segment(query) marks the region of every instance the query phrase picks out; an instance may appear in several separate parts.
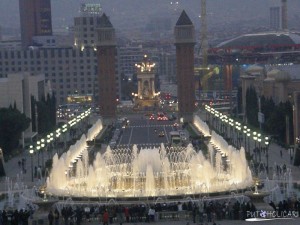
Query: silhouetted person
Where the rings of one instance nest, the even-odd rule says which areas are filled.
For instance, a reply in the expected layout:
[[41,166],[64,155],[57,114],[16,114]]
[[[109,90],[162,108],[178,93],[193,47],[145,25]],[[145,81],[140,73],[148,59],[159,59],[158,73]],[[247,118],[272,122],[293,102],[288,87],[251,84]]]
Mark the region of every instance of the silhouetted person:
[[48,215],[48,219],[49,225],[53,225],[54,217],[52,210],[51,209]]
[[54,215],[54,219],[55,225],[59,225],[59,219],[60,215],[58,210],[56,209],[55,208]]

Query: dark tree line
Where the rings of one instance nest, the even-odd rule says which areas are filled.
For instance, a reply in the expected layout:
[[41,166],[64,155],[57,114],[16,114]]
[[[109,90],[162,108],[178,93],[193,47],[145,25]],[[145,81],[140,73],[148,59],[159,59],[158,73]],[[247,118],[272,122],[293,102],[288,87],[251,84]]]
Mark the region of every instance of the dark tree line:
[[54,95],[50,96],[48,93],[47,98],[43,97],[40,101],[36,101],[36,100],[32,95],[31,99],[31,103],[32,121],[32,125],[33,131],[40,133],[38,134],[43,134],[48,133],[55,129],[56,121],[56,99]]
[[248,124],[257,127],[259,126],[258,119],[258,97],[254,87],[252,86],[248,88],[246,92],[246,116]]
[[[293,111],[291,102],[287,101],[285,102],[281,102],[276,106],[272,98],[266,98],[262,95],[260,99],[261,101],[261,111],[264,115],[265,120],[262,126],[262,130],[266,133],[274,135],[279,142],[286,144],[290,144],[294,142],[293,137]],[[247,88],[246,97],[246,115],[248,123],[253,126],[257,127],[259,126],[258,119],[258,112],[259,108],[258,103],[258,97],[254,87]],[[289,143],[287,142],[287,138],[291,142]],[[289,126],[286,125],[289,124]]]
[[30,123],[30,119],[26,117],[26,115],[18,110],[17,110],[15,106],[14,107],[4,108],[0,108],[0,146],[3,150],[3,154],[6,155],[10,154],[14,149],[18,148],[20,139],[23,131],[24,131],[29,127]]

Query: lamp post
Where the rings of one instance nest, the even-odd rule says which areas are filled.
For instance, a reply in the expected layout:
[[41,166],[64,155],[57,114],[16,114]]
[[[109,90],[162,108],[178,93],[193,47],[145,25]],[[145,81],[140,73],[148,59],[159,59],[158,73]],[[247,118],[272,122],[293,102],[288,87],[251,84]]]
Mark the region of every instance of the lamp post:
[[265,139],[266,153],[267,168],[267,173],[269,173],[269,161],[268,157],[269,157],[268,153],[269,141],[269,137],[266,136]]
[[249,128],[247,130],[247,135],[248,139],[247,137],[248,141],[248,152],[251,153],[250,146],[250,140],[251,132]]
[[55,137],[57,138],[53,141],[55,141],[54,144],[55,149],[56,147],[56,153],[59,154],[60,154],[60,152],[58,148],[56,142],[57,144],[57,141],[61,134],[61,129],[60,128],[56,130],[56,136]]
[[259,157],[259,161],[261,161],[261,135],[259,132],[257,135],[258,147],[257,151],[258,150]]
[[253,132],[253,138],[255,146],[254,148],[255,158],[256,163],[257,161],[257,148],[256,150],[257,146],[256,142],[257,140],[257,135],[256,137],[257,133],[258,132]]
[[51,136],[49,135],[47,135],[47,140],[46,138],[47,145],[46,146],[46,150],[48,154],[48,158],[50,158],[50,154],[49,147],[51,140]]
[[45,139],[41,139],[41,143],[42,157],[42,167],[44,167],[44,154],[45,148],[44,150],[45,144]]
[[65,123],[62,127],[62,133],[64,134],[63,141],[64,141],[63,152],[65,151],[66,147],[67,137],[67,133],[66,133],[68,130],[68,125],[66,124]]
[[39,152],[40,148],[40,141],[37,141],[37,145],[36,148],[38,156],[38,166],[40,166],[40,150]]
[[32,182],[34,181],[34,177],[33,164],[33,154],[34,152],[33,147],[34,146],[30,145],[30,150],[29,151],[31,158],[31,176],[32,180],[31,178]]
[[247,126],[245,126],[243,127],[244,139],[244,146],[246,150],[246,142],[247,130]]

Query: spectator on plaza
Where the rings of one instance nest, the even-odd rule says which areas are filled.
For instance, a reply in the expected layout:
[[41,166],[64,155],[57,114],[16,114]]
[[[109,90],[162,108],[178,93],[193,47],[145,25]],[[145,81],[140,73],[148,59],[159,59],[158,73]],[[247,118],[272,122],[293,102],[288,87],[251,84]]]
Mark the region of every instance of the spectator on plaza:
[[40,179],[42,178],[42,173],[41,166],[38,166],[37,171],[37,178]]
[[7,213],[4,209],[2,212],[2,219],[3,225],[9,224],[8,223],[8,218]]
[[295,201],[294,206],[295,210],[298,211],[299,215],[300,213],[300,199],[299,198]]
[[127,224],[128,222],[129,224],[129,216],[130,216],[129,212],[129,208],[126,206],[125,205],[124,212]]
[[108,225],[109,217],[109,215],[107,209],[105,209],[105,210],[102,217],[103,225]]
[[87,221],[90,222],[90,212],[91,214],[90,210],[91,211],[88,205],[87,205],[84,209],[85,216]]
[[11,225],[18,225],[19,223],[19,213],[17,209],[13,212],[13,213],[11,217]]
[[121,225],[122,225],[124,221],[123,210],[122,206],[120,205],[118,205],[116,209],[117,219],[120,224]]
[[76,225],[80,225],[82,221],[82,210],[78,207],[77,207],[75,212],[76,224]]
[[154,222],[155,214],[155,209],[152,207],[150,207],[148,213],[149,222]]
[[29,211],[25,209],[21,209],[19,213],[20,217],[20,218],[22,225],[27,225],[29,224],[29,220],[28,222],[30,216],[30,212]]
[[0,225],[3,225],[3,221],[2,214],[3,213],[0,209]]
[[34,177],[37,178],[37,166],[35,166],[34,169]]
[[198,211],[199,209],[199,222],[202,223],[203,222],[204,208],[204,203],[201,201],[199,204]]
[[56,208],[54,212],[54,217],[55,225],[59,225],[59,219],[60,215],[58,209]]
[[193,204],[192,214],[193,218],[193,223],[196,223],[196,218],[198,210],[198,208],[196,204]]
[[275,205],[273,201],[270,201],[269,205],[276,211],[277,210]]
[[182,203],[180,202],[178,202],[177,207],[177,211],[182,211],[183,210]]
[[48,215],[48,219],[49,225],[53,225],[54,217],[52,210],[50,210]]
[[64,224],[66,225],[70,224],[67,222],[69,221],[69,217],[71,216],[68,209],[69,208],[63,207],[61,211],[61,214],[64,220]]

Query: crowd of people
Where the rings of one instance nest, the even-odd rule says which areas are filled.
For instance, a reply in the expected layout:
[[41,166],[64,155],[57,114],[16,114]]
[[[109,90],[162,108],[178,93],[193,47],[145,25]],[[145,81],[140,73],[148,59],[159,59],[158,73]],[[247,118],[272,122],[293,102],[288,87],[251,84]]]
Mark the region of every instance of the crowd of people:
[[[243,220],[247,218],[248,212],[255,212],[256,208],[251,202],[239,201],[236,199],[210,200],[206,199],[201,201],[177,202],[159,203],[151,205],[142,204],[124,205],[112,204],[114,205],[82,204],[56,205],[48,212],[48,221],[49,225],[57,225],[61,224],[66,225],[79,225],[86,221],[97,221],[105,225],[116,223],[122,225],[123,223],[152,222],[162,220],[176,220],[183,219],[192,221],[195,223],[209,223],[226,219],[231,220]],[[0,225],[5,225],[9,224],[14,225],[27,225],[30,217],[34,215],[34,211],[27,209],[20,209],[22,210],[6,211],[0,211]],[[284,212],[292,211],[297,212],[300,216],[300,199],[288,199],[280,202],[276,205],[272,200],[269,205],[280,214]]]
[[25,209],[22,209],[18,210],[4,210],[0,211],[0,225],[9,225],[7,224],[14,225],[28,225],[29,223],[29,219],[32,214],[33,213],[29,210]]
[[[255,212],[256,208],[250,201],[246,202],[240,202],[237,200],[233,200],[223,199],[225,200],[220,200],[189,202],[158,203],[153,205],[138,204],[132,205],[76,205],[78,206],[71,205],[62,207],[61,210],[55,210],[59,217],[51,216],[51,214],[54,215],[54,210],[49,211],[49,216],[50,215],[49,224],[54,224],[55,218],[61,218],[65,225],[75,224],[79,225],[84,221],[98,221],[107,224],[118,223],[121,225],[126,222],[149,222],[168,219],[184,219],[193,221],[195,223],[213,222],[226,219],[229,220],[243,220],[247,218],[248,212]],[[274,209],[274,211],[297,211],[300,215],[300,201],[298,200],[287,199],[286,201],[280,202],[276,205],[272,202],[269,203]],[[181,218],[180,215],[184,215]],[[52,222],[50,223],[50,218]]]

